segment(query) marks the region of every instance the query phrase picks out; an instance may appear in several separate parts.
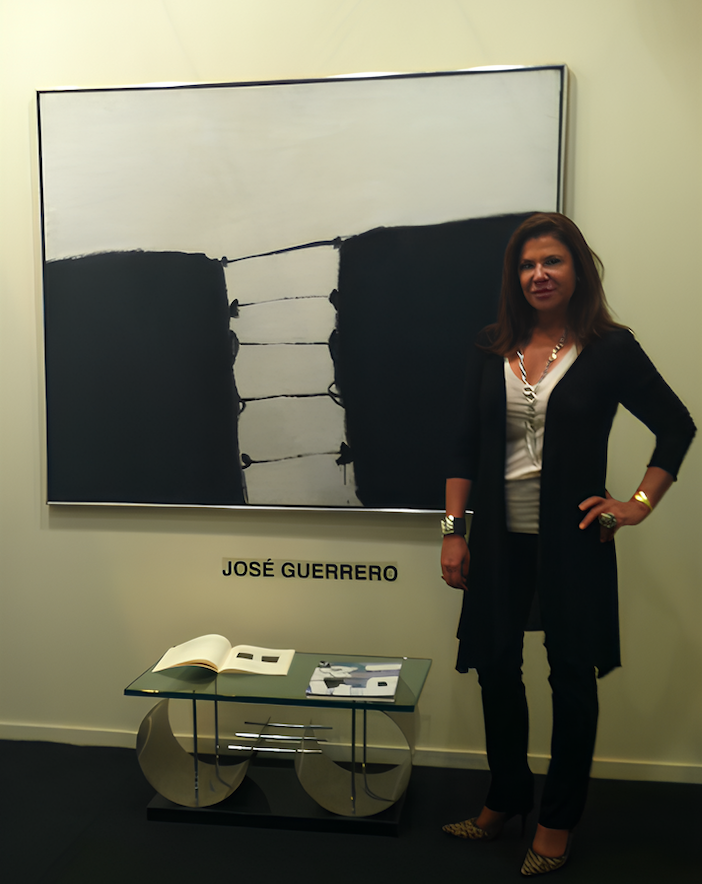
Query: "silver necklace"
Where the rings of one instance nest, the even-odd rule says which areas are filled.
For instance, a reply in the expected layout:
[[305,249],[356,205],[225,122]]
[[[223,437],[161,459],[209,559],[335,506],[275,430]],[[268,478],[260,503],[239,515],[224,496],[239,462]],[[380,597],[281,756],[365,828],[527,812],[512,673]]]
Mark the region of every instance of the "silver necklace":
[[518,360],[523,383],[523,392],[526,399],[532,405],[535,401],[536,395],[536,391],[542,381],[546,375],[552,363],[557,357],[558,352],[562,349],[565,343],[567,335],[567,329],[564,329],[563,333],[558,343],[553,349],[548,359],[545,367],[538,381],[533,386],[528,383],[527,376],[524,364],[524,353],[520,350],[517,351]]

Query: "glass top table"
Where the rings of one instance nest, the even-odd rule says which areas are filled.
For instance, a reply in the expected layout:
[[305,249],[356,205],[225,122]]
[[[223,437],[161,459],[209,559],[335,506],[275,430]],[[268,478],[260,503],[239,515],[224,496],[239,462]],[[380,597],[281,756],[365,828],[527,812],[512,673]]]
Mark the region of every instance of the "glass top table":
[[[201,808],[226,800],[250,774],[249,764],[260,751],[293,753],[295,771],[299,782],[313,801],[334,814],[362,816],[374,815],[395,804],[404,793],[409,779],[414,743],[414,722],[420,697],[431,666],[431,659],[296,652],[286,676],[233,673],[217,674],[198,666],[180,667],[155,673],[151,667],[124,690],[126,696],[148,697],[158,702],[144,718],[137,736],[137,757],[146,777],[160,795],[178,805]],[[312,674],[322,661],[329,663],[402,663],[394,700],[330,696],[310,697],[306,693]],[[218,706],[224,701],[233,712],[252,706],[297,708],[296,722],[287,722],[263,709],[259,721],[244,721],[245,730],[231,734],[238,741],[230,746],[220,735]],[[189,700],[192,708],[193,751],[186,750],[173,733],[168,710],[170,700]],[[214,711],[214,742],[212,751],[202,751],[206,737],[199,731],[197,706],[203,700]],[[326,716],[339,723],[336,709],[345,711],[342,725],[330,725]],[[308,707],[313,714],[308,718],[302,711]],[[380,737],[372,740],[371,730]]]
[[[413,712],[423,689],[432,661],[426,658],[384,657],[296,652],[287,675],[279,676],[236,673],[216,674],[199,666],[188,666],[154,673],[151,667],[124,690],[126,696],[142,696],[158,698],[221,701],[264,704],[356,709],[374,709],[393,712]],[[305,692],[312,674],[319,661],[360,663],[375,662],[401,662],[402,666],[394,700],[330,697],[308,697]]]

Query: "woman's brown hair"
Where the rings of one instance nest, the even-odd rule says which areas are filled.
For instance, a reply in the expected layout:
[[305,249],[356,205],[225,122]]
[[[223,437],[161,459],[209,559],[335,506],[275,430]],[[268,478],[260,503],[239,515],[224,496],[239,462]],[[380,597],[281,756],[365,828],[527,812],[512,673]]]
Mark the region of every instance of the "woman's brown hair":
[[486,330],[490,339],[489,350],[504,356],[528,340],[535,324],[536,312],[528,303],[522,291],[519,276],[519,261],[525,242],[543,236],[553,236],[569,249],[575,266],[576,286],[568,306],[567,327],[583,347],[610,329],[623,327],[612,319],[602,284],[603,264],[596,254],[591,250],[577,226],[562,213],[536,213],[525,220],[513,234],[507,246],[504,259],[501,293],[497,321]]

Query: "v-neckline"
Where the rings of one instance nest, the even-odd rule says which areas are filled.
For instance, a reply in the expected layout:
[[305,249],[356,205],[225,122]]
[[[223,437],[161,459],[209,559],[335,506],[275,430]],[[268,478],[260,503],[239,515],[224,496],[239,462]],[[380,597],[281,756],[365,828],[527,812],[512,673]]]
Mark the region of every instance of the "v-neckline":
[[[508,363],[510,371],[521,384],[523,384],[521,373],[519,370],[519,360],[517,357],[516,368],[512,365],[510,357],[505,356],[504,358]],[[577,346],[575,341],[571,341],[570,346],[566,348],[565,346],[560,350],[559,355],[564,357],[571,353],[572,349]],[[579,354],[576,349],[576,359]],[[546,376],[551,372],[550,368]],[[575,360],[570,363],[572,365]],[[561,363],[564,361],[562,358]],[[529,386],[533,386],[531,383]],[[551,365],[553,368],[553,363]]]

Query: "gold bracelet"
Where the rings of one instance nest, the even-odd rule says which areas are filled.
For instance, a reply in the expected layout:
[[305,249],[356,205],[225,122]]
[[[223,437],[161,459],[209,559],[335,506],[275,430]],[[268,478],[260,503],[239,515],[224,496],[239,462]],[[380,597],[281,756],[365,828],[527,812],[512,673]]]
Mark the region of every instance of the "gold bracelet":
[[634,494],[634,499],[642,503],[648,507],[651,512],[653,512],[653,507],[645,492],[639,489],[635,495]]

